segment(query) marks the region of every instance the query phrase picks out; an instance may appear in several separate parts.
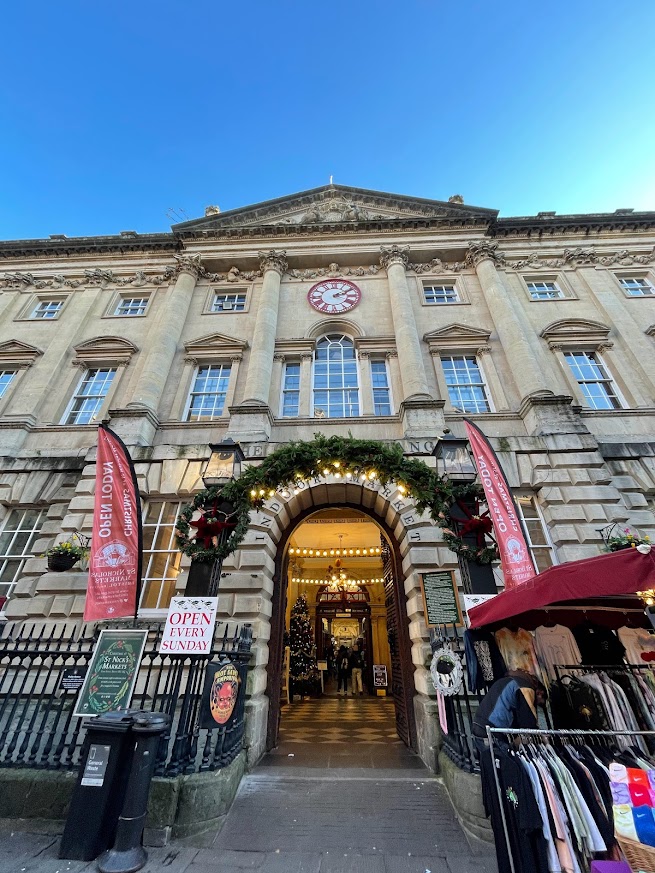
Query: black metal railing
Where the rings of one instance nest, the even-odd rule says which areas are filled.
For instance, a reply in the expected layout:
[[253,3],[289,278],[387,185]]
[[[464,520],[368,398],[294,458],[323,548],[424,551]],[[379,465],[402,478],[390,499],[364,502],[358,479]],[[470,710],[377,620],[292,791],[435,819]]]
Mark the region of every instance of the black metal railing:
[[[202,655],[177,656],[158,653],[163,625],[140,622],[135,626],[148,629],[148,635],[130,708],[165,713],[171,718],[170,730],[161,738],[155,774],[167,776],[218,769],[230,763],[241,750],[245,724],[246,677],[252,639],[252,626],[245,624],[240,628],[218,622],[211,651]],[[133,623],[112,622],[98,626],[57,625],[47,626],[5,624],[0,635],[0,767],[30,767],[46,769],[77,769],[85,736],[84,719],[73,715],[77,693],[62,686],[62,675],[72,668],[88,668],[101,627],[134,627]],[[228,725],[209,729],[199,727],[205,669],[209,661],[228,659],[237,669],[241,680],[233,716]]]

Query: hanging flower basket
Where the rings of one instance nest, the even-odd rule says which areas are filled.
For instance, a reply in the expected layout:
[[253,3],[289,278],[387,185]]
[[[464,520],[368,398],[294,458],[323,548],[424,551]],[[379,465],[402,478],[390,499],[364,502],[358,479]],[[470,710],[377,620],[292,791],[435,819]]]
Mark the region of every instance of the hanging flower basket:
[[79,559],[78,556],[58,553],[47,555],[47,566],[50,571],[59,572],[70,570]]
[[47,561],[48,569],[57,572],[61,572],[69,570],[81,559],[86,558],[89,552],[88,543],[88,539],[79,533],[75,532],[70,539],[60,542],[48,550],[45,554]]

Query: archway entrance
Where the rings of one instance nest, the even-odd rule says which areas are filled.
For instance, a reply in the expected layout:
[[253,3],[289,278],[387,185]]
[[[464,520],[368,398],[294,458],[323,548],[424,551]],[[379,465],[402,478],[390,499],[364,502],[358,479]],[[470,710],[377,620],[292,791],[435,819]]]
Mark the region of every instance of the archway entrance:
[[[269,750],[297,735],[299,741],[339,739],[347,746],[368,741],[378,746],[400,740],[410,748],[416,750],[416,732],[413,703],[414,687],[407,606],[398,545],[394,533],[375,512],[344,502],[334,505],[330,485],[325,486],[325,508],[311,507],[298,515],[284,532],[277,549],[269,648],[268,683],[269,712],[267,746]],[[311,634],[310,643],[318,673],[301,670],[291,651],[298,651],[298,629]],[[348,709],[334,705],[338,697],[348,698]],[[386,676],[386,685],[376,683],[373,675]],[[306,718],[298,735],[299,721]],[[347,658],[349,670],[342,669]]]

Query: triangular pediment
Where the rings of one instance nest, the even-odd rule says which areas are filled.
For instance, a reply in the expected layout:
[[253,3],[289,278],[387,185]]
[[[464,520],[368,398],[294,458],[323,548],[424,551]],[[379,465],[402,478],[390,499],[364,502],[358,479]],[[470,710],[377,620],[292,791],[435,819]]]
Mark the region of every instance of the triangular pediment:
[[247,341],[220,333],[213,333],[184,344],[188,359],[197,362],[206,360],[239,358],[248,345]]
[[453,341],[487,342],[489,338],[491,331],[473,327],[457,323],[454,323],[444,327],[425,334],[423,338],[425,342],[434,344]]
[[205,217],[175,225],[172,230],[176,233],[202,232],[228,228],[269,226],[274,225],[297,225],[308,226],[332,224],[364,224],[368,222],[393,221],[412,219],[450,219],[456,221],[490,221],[496,217],[498,211],[465,205],[460,201],[447,202],[411,197],[333,184],[221,213],[214,207],[208,207]]
[[19,366],[29,366],[39,356],[44,353],[36,347],[18,340],[10,340],[0,344],[0,365],[4,367],[10,365]]

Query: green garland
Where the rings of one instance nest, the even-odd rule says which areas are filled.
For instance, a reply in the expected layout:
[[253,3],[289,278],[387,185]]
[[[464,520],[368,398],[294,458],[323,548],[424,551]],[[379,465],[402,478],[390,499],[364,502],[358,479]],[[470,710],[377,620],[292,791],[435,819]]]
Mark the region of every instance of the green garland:
[[450,514],[450,509],[457,500],[476,500],[481,502],[485,500],[484,490],[480,485],[474,483],[465,485],[455,486],[452,492],[452,499],[449,506],[439,510],[435,521],[442,530],[444,541],[451,550],[471,562],[483,565],[499,560],[499,551],[496,543],[477,549],[465,543],[462,538],[452,528],[452,518]]
[[[213,487],[199,492],[190,504],[182,508],[177,525],[178,549],[196,561],[211,561],[224,558],[236,550],[248,532],[250,512],[263,506],[266,499],[274,497],[276,493],[296,493],[310,481],[319,481],[328,475],[350,482],[377,481],[383,486],[394,481],[402,495],[413,500],[419,513],[428,512],[431,518],[445,530],[449,527],[445,522],[449,508],[455,500],[467,494],[470,486],[457,486],[438,475],[436,471],[421,461],[405,457],[402,447],[397,444],[386,445],[377,441],[316,434],[312,441],[288,443],[272,453],[257,466],[248,467],[240,477],[221,488]],[[206,512],[217,500],[232,504],[235,525],[228,539],[210,548],[193,540],[190,523],[195,511]],[[446,541],[455,552],[459,550],[470,560],[486,563],[498,557],[480,561],[479,557],[468,553],[451,530]],[[476,495],[480,494],[479,486],[474,486]]]

